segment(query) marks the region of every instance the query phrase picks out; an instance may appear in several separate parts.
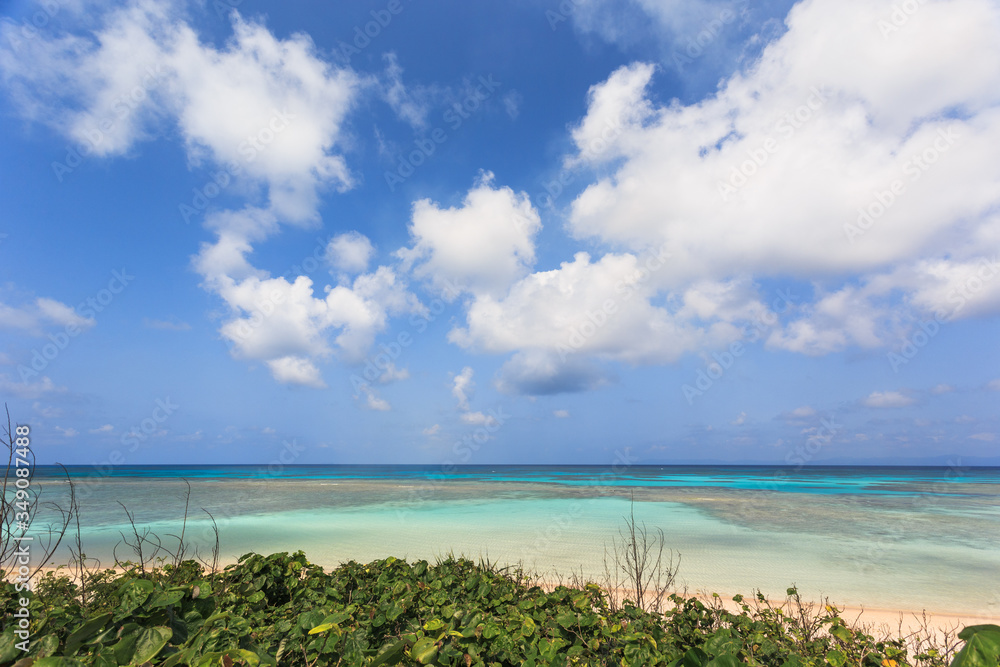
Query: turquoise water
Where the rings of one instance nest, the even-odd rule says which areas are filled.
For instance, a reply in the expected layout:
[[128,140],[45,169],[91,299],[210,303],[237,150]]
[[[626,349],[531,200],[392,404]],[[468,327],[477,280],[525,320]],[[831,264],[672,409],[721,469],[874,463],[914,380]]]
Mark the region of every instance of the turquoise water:
[[[185,538],[204,552],[213,542],[204,507],[219,523],[223,556],[230,560],[245,552],[304,550],[313,562],[329,567],[350,559],[364,561],[389,556],[430,559],[452,553],[524,565],[546,575],[578,571],[595,578],[603,572],[604,546],[610,546],[634,496],[636,520],[665,532],[667,546],[680,554],[679,586],[691,592],[748,593],[755,588],[777,598],[793,583],[810,599],[827,598],[842,605],[1000,616],[1000,468],[801,468],[678,466],[629,468],[626,472],[594,467],[469,466],[449,473],[430,467],[311,466],[264,467],[246,466],[73,468],[80,500],[86,553],[108,563],[126,525],[122,502],[134,513],[137,521],[163,536],[180,533],[187,479],[191,487],[191,510]],[[39,468],[37,480],[47,500],[64,500],[67,485],[46,468]]]

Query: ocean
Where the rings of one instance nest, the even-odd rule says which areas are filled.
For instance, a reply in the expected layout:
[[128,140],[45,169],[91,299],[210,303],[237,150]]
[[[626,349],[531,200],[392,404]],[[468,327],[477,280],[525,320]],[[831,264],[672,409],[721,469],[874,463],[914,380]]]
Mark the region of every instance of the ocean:
[[[604,572],[604,556],[630,511],[652,533],[661,528],[667,547],[680,557],[677,586],[689,593],[750,594],[757,589],[775,600],[794,584],[807,599],[878,609],[1000,616],[1000,468],[684,466],[634,466],[617,468],[578,466],[467,466],[444,472],[440,466],[271,466],[134,466],[69,468],[81,507],[81,532],[86,554],[112,565],[114,546],[129,529],[123,503],[141,527],[149,528],[169,545],[181,531],[188,483],[191,501],[184,540],[207,555],[214,541],[209,512],[218,524],[222,557],[229,563],[245,552],[305,551],[310,561],[328,568],[349,560],[366,561],[391,556],[430,560],[452,554],[526,566],[549,579],[576,571],[593,578]],[[68,487],[60,469],[39,465],[34,482],[46,501],[66,505]]]

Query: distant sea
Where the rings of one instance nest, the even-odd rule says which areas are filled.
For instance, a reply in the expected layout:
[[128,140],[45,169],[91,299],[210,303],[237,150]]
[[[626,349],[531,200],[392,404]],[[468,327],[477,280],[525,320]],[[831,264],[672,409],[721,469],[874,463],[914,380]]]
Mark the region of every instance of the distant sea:
[[[579,466],[469,466],[445,473],[440,466],[122,466],[104,470],[88,467],[69,468],[77,487],[85,552],[111,565],[113,547],[127,527],[123,503],[139,523],[163,537],[180,533],[187,481],[191,490],[186,540],[207,554],[213,542],[206,509],[218,523],[223,558],[229,563],[243,553],[304,550],[311,561],[328,568],[349,560],[366,561],[389,556],[432,559],[451,553],[525,565],[545,575],[578,571],[594,577],[603,571],[602,558],[633,502],[636,521],[664,531],[668,547],[681,555],[678,582],[690,592],[751,593],[757,589],[777,599],[793,584],[809,599],[880,609],[1000,616],[1000,468],[681,466],[631,466],[626,469]],[[45,500],[65,503],[67,487],[58,468],[38,466],[35,481]]]

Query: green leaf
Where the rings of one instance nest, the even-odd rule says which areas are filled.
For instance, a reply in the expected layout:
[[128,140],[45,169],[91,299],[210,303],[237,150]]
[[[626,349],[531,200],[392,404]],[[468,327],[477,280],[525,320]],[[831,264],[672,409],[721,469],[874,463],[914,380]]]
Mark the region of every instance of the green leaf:
[[144,628],[139,631],[136,642],[135,651],[132,660],[133,662],[144,663],[153,659],[164,647],[173,635],[173,631],[169,627],[159,626],[148,628]]
[[847,662],[847,656],[844,652],[837,650],[831,650],[826,655],[827,661],[834,667],[841,667]]
[[716,657],[707,663],[706,667],[741,667],[739,660],[732,654],[724,654]]
[[424,637],[417,640],[417,641],[410,650],[410,657],[420,664],[430,664],[436,657],[438,652],[435,641],[428,637]]
[[371,663],[371,667],[379,667],[382,665],[395,665],[399,663],[404,656],[404,650],[406,647],[406,641],[399,640],[394,643],[385,646],[376,657],[374,661]]
[[742,647],[742,643],[738,640],[734,638],[732,632],[728,629],[720,629],[711,635],[705,643],[703,647],[707,654],[711,656],[721,656],[725,654],[736,654]]
[[444,627],[445,623],[440,619],[432,619],[423,625],[423,629],[427,631],[432,632],[440,629]]
[[121,596],[121,601],[115,618],[120,619],[125,618],[144,603],[150,596],[154,589],[154,584],[150,581],[142,579],[131,579],[122,585],[118,591]]
[[336,623],[323,623],[307,631],[309,635],[313,635],[322,633],[326,632],[335,627],[336,627]]
[[111,647],[114,653],[115,659],[119,665],[126,665],[132,662],[132,656],[134,655],[139,633],[137,628],[132,624],[133,628],[126,632],[123,632],[118,642]]
[[688,650],[684,655],[680,663],[682,667],[704,667],[709,660],[707,653],[698,647],[695,647]]
[[16,646],[18,639],[14,635],[15,628],[11,624],[0,636],[0,663],[4,663],[13,662],[22,652]]
[[555,622],[560,626],[567,629],[575,627],[578,623],[578,618],[576,614],[567,612],[563,612],[555,615]]
[[839,639],[845,642],[849,641],[851,638],[851,631],[846,627],[842,625],[835,625],[830,628],[830,634]]
[[169,606],[175,604],[185,596],[184,590],[176,590],[174,591],[158,592],[153,595],[149,601],[147,607],[151,609]]
[[[112,617],[111,612],[91,617],[71,633],[67,639],[65,645],[64,652],[68,654],[74,653],[84,642],[103,628]],[[4,662],[1,657],[0,662]]]
[[77,659],[62,657],[46,657],[37,659],[32,663],[33,667],[83,667],[87,664]]
[[966,644],[953,660],[952,667],[996,667],[1000,661],[1000,627],[993,625],[968,626],[959,633],[959,638],[966,640]]

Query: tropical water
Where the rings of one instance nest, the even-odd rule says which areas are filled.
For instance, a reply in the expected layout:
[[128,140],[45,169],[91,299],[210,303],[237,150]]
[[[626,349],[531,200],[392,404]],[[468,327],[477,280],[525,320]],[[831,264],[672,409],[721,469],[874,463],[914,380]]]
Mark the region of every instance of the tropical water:
[[[1000,616],[1000,468],[870,468],[866,467],[634,466],[624,470],[595,467],[468,466],[446,473],[439,467],[288,466],[122,467],[106,470],[71,468],[81,509],[82,540],[87,554],[111,565],[115,546],[130,530],[123,504],[141,529],[148,528],[171,545],[184,528],[184,540],[205,555],[215,543],[208,512],[218,525],[222,557],[230,562],[243,553],[304,550],[311,561],[328,568],[349,560],[366,561],[389,556],[432,559],[451,553],[523,565],[553,579],[553,572],[599,577],[604,572],[604,557],[629,511],[652,533],[662,528],[667,547],[680,557],[677,586],[690,592],[748,593],[758,590],[777,599],[793,584],[809,599],[870,608]],[[58,470],[39,467],[35,481],[45,500],[66,504],[68,486]],[[188,483],[191,491],[187,525],[182,527]],[[129,556],[119,545],[118,557]]]

